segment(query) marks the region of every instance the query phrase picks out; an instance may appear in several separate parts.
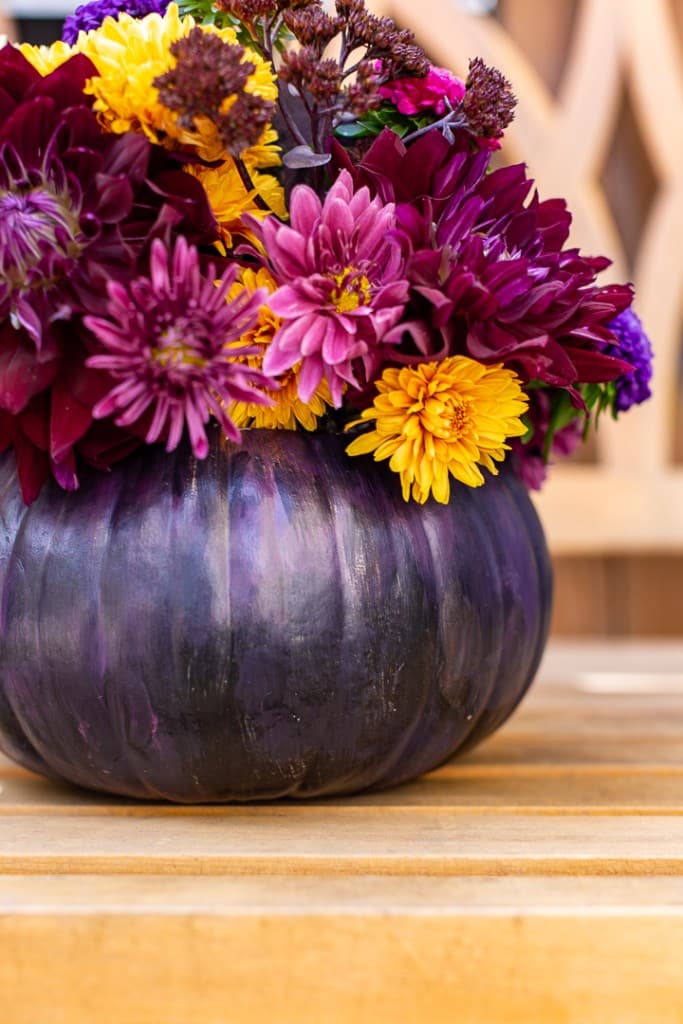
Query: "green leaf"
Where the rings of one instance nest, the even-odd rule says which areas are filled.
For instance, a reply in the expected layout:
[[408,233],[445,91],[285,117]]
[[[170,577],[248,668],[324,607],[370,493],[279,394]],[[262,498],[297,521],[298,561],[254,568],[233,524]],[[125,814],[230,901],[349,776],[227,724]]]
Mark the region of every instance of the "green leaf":
[[532,439],[535,432],[533,424],[529,418],[525,414],[521,418],[522,423],[527,427],[526,432],[519,439],[522,444],[528,444]]
[[543,456],[545,461],[549,460],[553,439],[556,433],[568,425],[581,414],[573,405],[569,394],[563,390],[556,390],[553,395],[550,420],[548,430],[544,442]]
[[345,139],[355,139],[368,137],[374,134],[369,125],[357,121],[355,122],[339,124],[335,129],[334,134],[339,137]]

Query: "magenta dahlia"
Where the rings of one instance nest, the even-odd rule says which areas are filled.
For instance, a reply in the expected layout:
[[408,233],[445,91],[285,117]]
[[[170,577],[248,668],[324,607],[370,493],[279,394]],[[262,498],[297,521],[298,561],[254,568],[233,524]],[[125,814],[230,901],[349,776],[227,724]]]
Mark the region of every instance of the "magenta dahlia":
[[86,316],[85,323],[105,351],[88,357],[87,366],[109,372],[116,384],[93,408],[95,419],[113,417],[117,426],[143,431],[148,444],[165,438],[167,452],[176,448],[187,425],[194,454],[201,459],[209,453],[205,426],[212,413],[228,437],[238,441],[241,434],[226,411],[234,400],[266,405],[270,400],[257,388],[274,388],[272,380],[237,358],[257,354],[259,347],[239,342],[258,322],[259,310],[266,297],[267,289],[242,290],[236,298],[227,299],[239,269],[232,264],[217,284],[214,264],[202,271],[198,251],[179,236],[171,253],[158,238],[152,244],[149,276],[138,276],[128,286],[115,281],[108,286],[109,304],[107,317]]
[[268,298],[268,305],[283,322],[264,358],[264,371],[275,376],[301,362],[298,391],[303,402],[309,400],[324,377],[328,382],[334,405],[340,407],[345,386],[360,387],[374,375],[383,361],[386,335],[400,321],[408,294],[401,249],[396,233],[395,205],[371,198],[368,188],[354,189],[351,175],[342,171],[322,203],[312,188],[297,185],[292,193],[289,225],[283,225],[273,217],[254,225],[265,247],[272,272],[280,287]]

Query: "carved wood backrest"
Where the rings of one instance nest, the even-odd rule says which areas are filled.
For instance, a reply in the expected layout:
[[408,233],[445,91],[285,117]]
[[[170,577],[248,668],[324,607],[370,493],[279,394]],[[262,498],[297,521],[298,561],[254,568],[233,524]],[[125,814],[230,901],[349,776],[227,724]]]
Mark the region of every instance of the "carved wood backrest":
[[9,16],[0,4],[0,36],[6,36],[11,40],[16,40],[16,29]]
[[[512,82],[519,102],[515,121],[506,136],[506,158],[528,162],[542,197],[565,196],[574,215],[572,241],[587,252],[609,254],[615,262],[603,279],[634,280],[637,292],[636,308],[646,324],[656,352],[654,399],[614,423],[602,421],[596,440],[596,464],[556,465],[537,503],[556,554],[683,550],[683,468],[674,461],[680,346],[683,318],[683,48],[675,17],[683,12],[678,0],[581,0],[571,32],[554,24],[554,32],[564,31],[563,67],[558,88],[550,90],[534,65],[500,20],[464,13],[455,0],[371,0],[371,8],[412,29],[433,60],[464,75],[469,57],[478,55],[503,71]],[[605,192],[605,167],[621,124],[620,109],[627,91],[643,149],[656,185],[633,251],[628,253]],[[566,16],[567,4],[537,0],[508,0],[507,9],[537,23],[541,46],[553,16]]]

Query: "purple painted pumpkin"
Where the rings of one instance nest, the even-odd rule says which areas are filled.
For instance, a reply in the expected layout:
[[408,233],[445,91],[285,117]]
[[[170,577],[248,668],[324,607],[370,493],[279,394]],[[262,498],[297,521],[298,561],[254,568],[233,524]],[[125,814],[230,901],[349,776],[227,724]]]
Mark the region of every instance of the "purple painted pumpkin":
[[90,474],[75,495],[48,486],[30,509],[22,505],[11,453],[0,461],[0,749],[25,766],[91,788],[129,796],[192,802],[318,796],[388,786],[414,777],[482,739],[508,717],[533,678],[546,640],[552,579],[543,533],[525,488],[507,471],[476,491],[455,485],[450,505],[403,503],[398,478],[384,466],[344,455],[344,437],[255,430],[245,432],[242,449],[213,436],[210,458],[198,463],[185,448],[169,456],[160,449],[144,449],[107,475]]

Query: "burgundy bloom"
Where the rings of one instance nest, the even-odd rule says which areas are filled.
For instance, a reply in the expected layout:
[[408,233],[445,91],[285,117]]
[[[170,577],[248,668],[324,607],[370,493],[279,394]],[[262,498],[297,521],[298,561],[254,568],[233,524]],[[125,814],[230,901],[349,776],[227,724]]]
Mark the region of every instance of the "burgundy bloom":
[[308,186],[296,186],[292,193],[289,225],[283,225],[273,217],[252,225],[264,244],[274,277],[280,286],[268,299],[268,305],[284,322],[264,357],[264,370],[275,377],[301,361],[299,391],[302,401],[308,401],[323,378],[327,379],[335,406],[340,407],[345,384],[359,389],[381,366],[387,333],[400,321],[408,291],[400,246],[393,233],[396,224],[394,204],[372,199],[366,187],[354,192],[351,176],[344,171],[336,180],[323,203]]
[[171,254],[158,238],[152,243],[150,277],[139,276],[126,286],[118,282],[110,282],[108,317],[87,316],[84,321],[106,351],[88,358],[88,367],[108,371],[117,383],[93,408],[95,418],[113,417],[117,426],[144,430],[148,444],[165,438],[167,452],[178,446],[186,424],[194,452],[199,459],[209,454],[205,426],[212,413],[228,436],[237,442],[241,435],[226,410],[234,400],[268,405],[269,399],[256,388],[274,386],[264,374],[235,359],[257,353],[257,346],[242,344],[239,339],[254,327],[267,290],[244,291],[229,302],[227,296],[238,274],[237,265],[231,265],[217,285],[215,267],[211,265],[202,273],[198,252],[180,235]]
[[[126,262],[123,247],[112,244],[119,234],[119,223],[132,207],[132,188],[124,173],[111,173],[111,163],[121,158],[115,137],[104,136],[82,90],[85,79],[96,71],[88,59],[77,55],[44,79],[12,47],[0,50],[0,275],[0,320],[9,317],[16,328],[25,330],[39,349],[56,321],[68,319],[80,304],[80,290],[101,265]],[[19,72],[25,89],[20,97],[10,96],[2,88]]]
[[88,463],[106,470],[116,461],[141,444],[141,440],[114,426],[105,431],[92,422],[92,406],[107,390],[109,383],[107,375],[85,368],[86,353],[79,330],[57,326],[49,344],[36,351],[31,339],[23,332],[15,331],[7,321],[0,329],[0,451],[13,446],[23,499],[28,504],[34,500],[51,474],[62,488],[72,490],[78,487],[76,452]]
[[569,390],[579,408],[584,405],[575,385],[580,382],[608,381],[631,369],[630,364],[604,353],[604,345],[614,338],[608,323],[632,301],[631,286],[596,286],[596,274],[610,264],[606,259],[585,257],[575,249],[564,249],[571,219],[562,200],[540,201],[536,193],[528,200],[532,185],[522,164],[487,173],[490,154],[450,144],[437,132],[429,132],[407,149],[394,133],[385,131],[377,140],[356,172],[357,183],[367,183],[386,201],[396,200],[396,217],[404,240],[411,291],[404,318],[384,339],[396,346],[392,356],[398,363],[439,359],[462,353],[485,363],[503,362],[527,381],[536,380]]
[[50,472],[64,488],[77,487],[76,450],[87,461],[102,467],[140,442],[123,429],[92,427],[92,407],[111,386],[106,375],[85,368],[88,339],[82,329],[82,316],[106,312],[108,281],[129,281],[155,236],[166,239],[180,231],[197,244],[208,244],[216,238],[216,223],[200,183],[181,168],[171,154],[150,144],[141,134],[114,135],[102,132],[82,87],[95,70],[90,60],[78,54],[43,78],[13,46],[0,49],[0,411],[4,411],[0,447],[14,446],[24,498],[35,497]]

